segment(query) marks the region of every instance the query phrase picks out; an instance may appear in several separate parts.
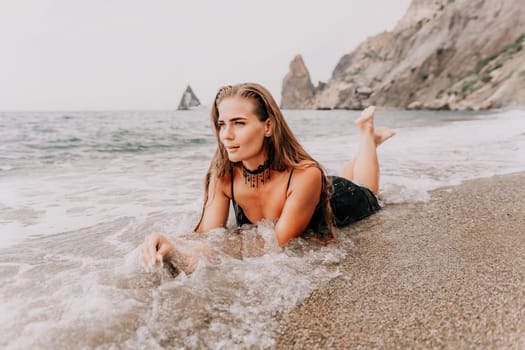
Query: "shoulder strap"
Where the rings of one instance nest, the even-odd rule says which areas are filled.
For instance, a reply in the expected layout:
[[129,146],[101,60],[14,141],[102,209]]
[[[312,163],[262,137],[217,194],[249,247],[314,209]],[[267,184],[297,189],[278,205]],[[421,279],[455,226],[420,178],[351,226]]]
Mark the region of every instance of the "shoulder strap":
[[292,176],[294,169],[293,167],[290,172],[287,184],[286,191],[286,192],[288,191]]
[[232,167],[230,172],[231,188],[231,193],[232,199],[231,197],[232,202],[235,202],[234,195],[234,168]]

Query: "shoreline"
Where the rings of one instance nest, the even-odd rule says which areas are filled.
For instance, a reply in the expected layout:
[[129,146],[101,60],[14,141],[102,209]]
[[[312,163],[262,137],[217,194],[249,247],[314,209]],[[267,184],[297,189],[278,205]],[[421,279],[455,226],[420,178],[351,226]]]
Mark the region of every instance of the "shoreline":
[[348,256],[340,264],[341,275],[315,291],[293,309],[277,316],[276,349],[326,348],[508,348],[525,347],[525,216],[525,172],[467,181],[457,186],[444,188],[433,191],[429,202],[391,204],[372,217],[344,229],[342,234],[351,238],[354,244]]

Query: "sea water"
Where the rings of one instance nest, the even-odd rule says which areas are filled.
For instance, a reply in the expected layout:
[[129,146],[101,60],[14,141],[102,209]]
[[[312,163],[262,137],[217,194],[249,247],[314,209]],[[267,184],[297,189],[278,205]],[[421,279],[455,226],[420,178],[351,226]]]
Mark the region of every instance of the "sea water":
[[[246,227],[234,235],[242,240],[230,243],[240,254],[230,254],[220,248],[232,237],[232,229],[216,230],[198,239],[213,251],[213,258],[203,256],[193,274],[174,277],[163,268],[147,273],[138,264],[139,247],[146,233],[163,232],[176,239],[191,233],[199,217],[202,204],[204,175],[216,145],[207,110],[193,111],[45,112],[0,112],[0,347],[16,349],[37,348],[223,348],[272,347],[276,330],[275,315],[289,309],[338,274],[337,263],[352,251],[352,242],[342,234],[338,245],[322,246],[298,238],[284,249],[278,247],[273,236],[273,222],[263,222],[254,227]],[[381,198],[387,204],[429,200],[429,190],[456,185],[465,180],[525,170],[525,110],[512,110],[493,112],[435,112],[378,110],[375,124],[392,127],[398,134],[378,149],[381,166]],[[329,174],[336,174],[358,150],[358,136],[353,122],[360,114],[352,111],[284,111],[290,126],[307,151],[324,166]],[[256,240],[264,240],[264,247],[255,252],[250,248]]]

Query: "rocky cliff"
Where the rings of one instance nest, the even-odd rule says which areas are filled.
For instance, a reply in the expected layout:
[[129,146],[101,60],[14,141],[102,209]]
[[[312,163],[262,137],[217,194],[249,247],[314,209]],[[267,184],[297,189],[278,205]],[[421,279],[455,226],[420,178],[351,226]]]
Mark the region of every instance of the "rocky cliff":
[[[487,109],[515,105],[525,105],[525,4],[523,0],[413,0],[408,10],[392,32],[385,32],[369,38],[350,53],[342,57],[336,66],[331,77],[324,86],[312,89],[313,95],[294,101],[295,105],[304,108],[339,108],[356,109],[370,103],[382,106],[401,108],[450,109]],[[283,84],[283,97],[296,94],[297,87],[293,84]],[[308,75],[303,81],[311,80]]]

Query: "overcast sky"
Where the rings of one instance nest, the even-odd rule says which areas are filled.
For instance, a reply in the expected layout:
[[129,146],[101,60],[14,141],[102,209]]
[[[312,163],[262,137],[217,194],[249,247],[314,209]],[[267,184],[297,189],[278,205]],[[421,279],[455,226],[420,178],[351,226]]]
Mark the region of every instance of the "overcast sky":
[[276,0],[254,1],[245,0],[199,1],[155,0],[151,1],[125,0],[0,0],[0,110],[93,110],[116,109],[175,109],[187,84],[191,86],[203,104],[209,105],[217,89],[222,85],[246,81],[262,82],[280,100],[282,80],[289,68],[289,63],[296,54],[302,54],[314,82],[328,80],[341,55],[348,53],[367,37],[393,28],[408,7],[410,0],[326,0],[322,1]]

